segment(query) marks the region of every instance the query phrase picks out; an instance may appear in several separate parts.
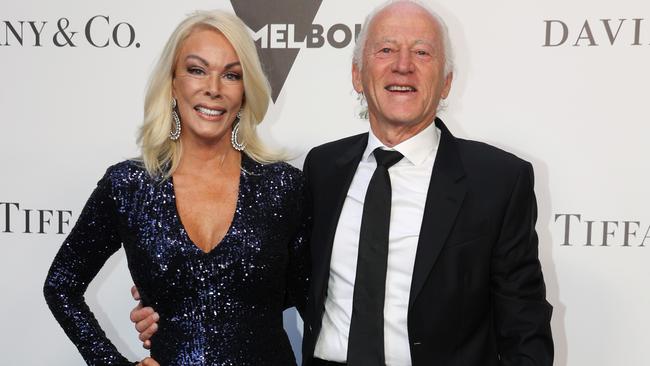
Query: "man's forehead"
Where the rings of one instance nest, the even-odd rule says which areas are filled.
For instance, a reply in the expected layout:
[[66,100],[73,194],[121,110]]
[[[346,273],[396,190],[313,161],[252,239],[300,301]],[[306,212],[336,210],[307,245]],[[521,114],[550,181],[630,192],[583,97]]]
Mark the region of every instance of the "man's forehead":
[[397,13],[385,12],[384,10],[374,18],[370,24],[368,29],[369,37],[378,40],[382,40],[386,38],[395,38],[391,35],[398,34],[407,34],[413,37],[418,38],[424,41],[434,42],[438,39],[440,31],[440,26],[437,20],[428,13],[424,11],[419,12],[417,18],[409,18],[409,21],[405,21],[404,17]]
[[[407,44],[414,45],[427,45],[432,47],[436,47],[436,38],[432,34],[432,37],[427,39],[421,38],[409,39]],[[381,36],[371,41],[375,44],[399,44],[400,40],[394,37],[390,36]]]
[[[428,10],[414,3],[407,2],[405,3],[399,3],[388,6],[376,13],[372,21],[373,24],[396,22],[400,24],[413,24],[413,21],[418,22],[425,22],[430,23],[437,27],[438,21]],[[405,22],[405,18],[410,21]]]

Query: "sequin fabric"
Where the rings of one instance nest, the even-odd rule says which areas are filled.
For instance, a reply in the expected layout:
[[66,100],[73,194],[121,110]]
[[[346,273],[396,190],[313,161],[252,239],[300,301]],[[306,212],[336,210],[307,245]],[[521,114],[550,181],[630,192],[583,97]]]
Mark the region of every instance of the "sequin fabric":
[[151,306],[160,314],[159,329],[152,339],[151,356],[162,365],[296,365],[295,358],[283,326],[282,311],[291,305],[303,309],[307,287],[308,259],[307,232],[309,219],[305,216],[304,180],[301,172],[285,163],[262,165],[243,155],[239,192],[233,221],[225,237],[211,252],[205,253],[191,241],[177,213],[172,179],[161,181],[152,179],[137,161],[126,161],[110,167],[87,202],[75,226],[56,255],[45,282],[44,291],[46,301],[56,318],[89,365],[124,365],[133,364],[121,355],[102,330],[83,298],[85,290],[107,259],[121,247],[125,250],[129,269],[145,305]]

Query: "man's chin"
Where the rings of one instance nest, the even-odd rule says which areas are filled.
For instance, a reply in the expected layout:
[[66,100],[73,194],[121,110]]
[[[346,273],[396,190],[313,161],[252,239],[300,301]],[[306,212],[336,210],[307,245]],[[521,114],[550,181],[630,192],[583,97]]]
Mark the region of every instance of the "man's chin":
[[416,126],[429,123],[432,120],[422,117],[424,116],[418,115],[417,116],[410,114],[397,114],[393,115],[389,115],[385,116],[382,120],[386,123],[392,126],[399,127],[397,126],[410,127],[416,127]]

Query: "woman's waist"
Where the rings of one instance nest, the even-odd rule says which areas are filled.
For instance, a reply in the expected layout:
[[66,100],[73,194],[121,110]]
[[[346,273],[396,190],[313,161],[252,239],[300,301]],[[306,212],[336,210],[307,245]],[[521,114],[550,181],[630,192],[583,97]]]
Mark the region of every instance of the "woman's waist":
[[264,324],[253,321],[233,321],[233,318],[219,322],[193,319],[180,321],[176,320],[164,321],[162,313],[158,331],[152,337],[151,356],[162,365],[218,365],[225,364],[249,365],[266,364],[254,361],[268,353],[277,352],[283,353],[288,351],[292,359],[293,355],[286,334],[281,324],[277,325]]

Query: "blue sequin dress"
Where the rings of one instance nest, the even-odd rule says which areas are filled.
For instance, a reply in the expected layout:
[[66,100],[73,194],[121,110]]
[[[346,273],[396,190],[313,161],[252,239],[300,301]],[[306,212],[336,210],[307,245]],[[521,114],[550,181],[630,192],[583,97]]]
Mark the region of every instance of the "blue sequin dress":
[[233,221],[225,237],[212,251],[205,253],[191,241],[180,220],[176,207],[173,180],[156,180],[151,178],[137,161],[125,161],[109,168],[90,197],[75,226],[56,255],[45,282],[44,291],[47,302],[56,318],[89,365],[131,365],[107,338],[83,298],[87,286],[110,256],[122,246],[125,250],[129,269],[145,305],[151,306],[160,314],[159,329],[152,339],[151,356],[162,365],[296,365],[295,359],[283,326],[282,311],[291,306],[304,307],[308,268],[307,221],[304,208],[304,180],[301,172],[285,163],[261,165],[243,154],[239,191]]

